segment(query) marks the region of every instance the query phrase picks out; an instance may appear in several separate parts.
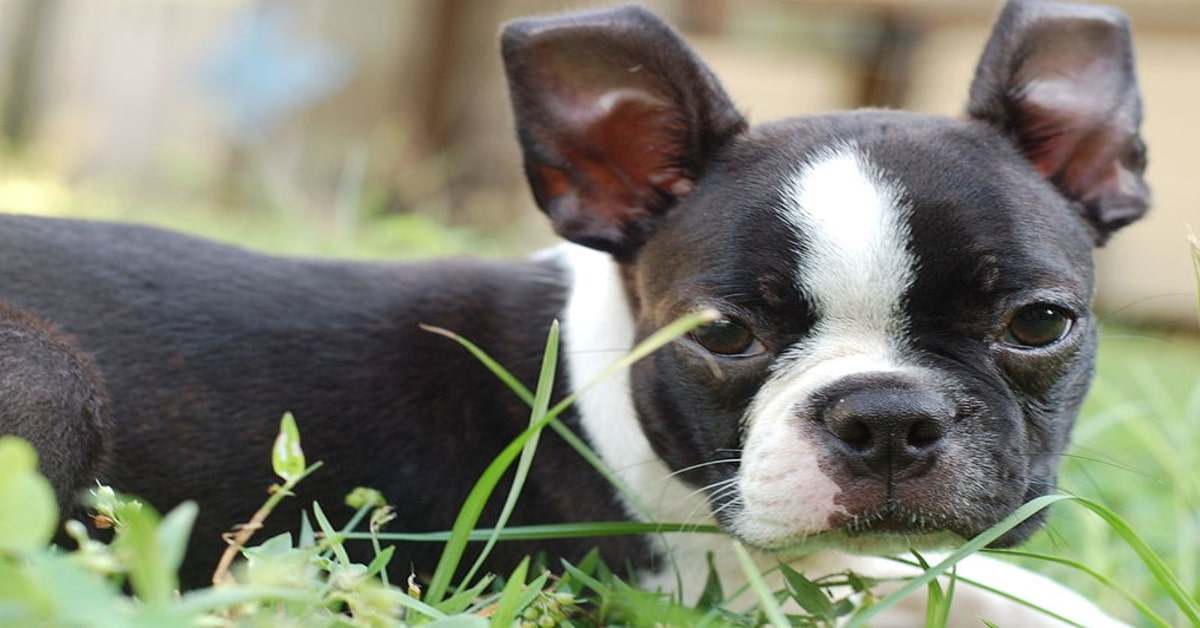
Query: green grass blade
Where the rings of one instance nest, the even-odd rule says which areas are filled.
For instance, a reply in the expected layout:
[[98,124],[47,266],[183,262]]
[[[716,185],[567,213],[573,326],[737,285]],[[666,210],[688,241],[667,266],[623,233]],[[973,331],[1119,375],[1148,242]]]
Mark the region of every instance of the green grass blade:
[[[1077,502],[1098,516],[1113,529],[1138,556],[1180,609],[1194,625],[1200,625],[1200,605],[1185,589],[1163,561],[1133,529],[1106,506],[1085,498],[1069,495],[1047,495],[1031,501],[994,526],[965,544],[937,565],[930,568],[926,573],[914,578],[894,593],[854,616],[846,628],[852,628],[868,625],[868,620],[942,574],[970,554],[980,550],[1010,529],[1039,511],[1059,501]],[[1157,625],[1166,625],[1162,618],[1152,612],[1142,603],[1134,602],[1138,609]],[[1086,568],[1082,569],[1103,581],[1108,580]],[[1064,564],[1075,566],[1070,561],[1054,559]],[[984,587],[1002,595],[1000,591]]]
[[423,625],[429,628],[488,628],[496,625],[489,622],[487,618],[474,615],[454,615]]
[[[955,568],[951,568],[949,585],[944,591],[941,584],[936,578],[929,581],[927,585],[927,599],[925,624],[926,628],[946,628],[953,596],[953,591],[955,579]],[[927,570],[931,567],[919,552],[913,551],[914,556],[919,567],[923,570]]]
[[[423,329],[454,340],[466,349],[528,405],[535,404],[534,395],[506,369],[475,344],[463,337],[448,330],[422,324]],[[562,423],[556,420],[550,423],[550,427],[609,482],[630,499],[636,511],[647,517],[647,510],[632,495],[632,491],[627,488],[620,479],[590,448],[587,444]]]
[[[1049,609],[1037,605],[1014,594],[982,582],[959,575],[954,575],[954,581],[968,585],[976,589],[990,593],[1035,611],[1069,626],[1074,626],[1082,628],[1080,624]],[[891,558],[897,562],[919,568],[929,568],[928,564],[923,565],[915,561],[897,558]],[[998,550],[984,550],[984,552],[992,552]]]
[[1095,501],[1080,497],[1073,497],[1073,499],[1096,514],[1110,526],[1140,558],[1159,584],[1161,584],[1180,609],[1194,625],[1200,626],[1200,603],[1188,593],[1164,562],[1143,539],[1122,519],[1110,509]]
[[196,590],[183,594],[176,603],[177,610],[182,614],[195,615],[201,613],[207,613],[235,607],[241,604],[268,601],[289,601],[316,605],[319,601],[319,596],[312,590],[294,587],[268,587],[242,584],[235,587],[215,587]]
[[519,611],[523,611],[533,603],[546,587],[546,583],[552,575],[547,571],[544,571],[525,586],[522,595],[518,600],[517,607]]
[[1022,557],[1060,564],[1081,572],[1088,575],[1108,588],[1120,594],[1140,612],[1154,624],[1160,628],[1170,628],[1170,624],[1135,595],[1115,581],[1082,563],[1066,558],[1052,555],[1013,549],[998,549],[994,550],[984,550],[985,553]]
[[522,598],[526,588],[525,582],[529,565],[529,559],[527,556],[514,570],[510,575],[500,596],[496,603],[494,612],[491,617],[491,625],[496,626],[509,626],[513,625],[519,611]]
[[447,614],[420,600],[408,594],[403,594],[397,597],[398,603],[406,609],[419,613],[426,617],[434,620],[445,619]]
[[313,514],[319,528],[324,536],[323,542],[329,550],[333,552],[340,563],[344,565],[350,565],[351,561],[347,552],[343,545],[344,538],[343,533],[334,528],[321,507],[319,502],[312,502]]
[[682,318],[658,331],[641,343],[627,356],[610,367],[599,376],[562,400],[512,441],[492,461],[473,487],[457,517],[451,532],[451,537],[443,551],[427,591],[427,598],[435,603],[443,597],[449,588],[450,581],[464,553],[468,537],[482,513],[483,506],[503,474],[523,449],[525,442],[574,403],[578,396],[601,380],[643,358],[693,328],[719,315],[713,311],[705,310]]
[[[506,369],[475,344],[465,338],[446,329],[422,324],[423,329],[454,340],[466,349],[528,405],[535,404],[534,395]],[[550,423],[550,427],[611,484],[623,494],[631,499],[631,505],[644,516],[648,516],[646,508],[642,506],[620,479],[590,448],[585,442],[559,421],[555,420]]]
[[[560,414],[577,401],[580,396],[600,383],[632,365],[701,325],[719,318],[720,314],[714,310],[706,309],[682,317],[652,334],[632,349],[630,353],[615,362],[590,381],[584,383],[547,412],[547,416],[552,420],[557,419]],[[636,494],[584,443],[563,425],[557,432],[566,439],[569,444],[604,477],[611,483],[640,516],[650,519],[649,510]]]
[[854,615],[846,625],[846,628],[858,628],[868,626],[871,619],[944,573],[966,557],[980,550],[1025,520],[1054,503],[1075,498],[1068,495],[1047,495],[1035,499],[1025,504],[998,523],[969,541],[952,553],[948,557],[919,576],[915,577],[895,592],[880,600],[875,604]]
[[471,536],[481,516],[487,501],[504,474],[523,449],[525,444],[532,435],[544,427],[550,419],[546,418],[532,425],[519,435],[495,457],[476,482],[460,509],[427,589],[426,598],[433,603],[440,601],[449,589],[450,581],[458,567]]
[[528,405],[532,405],[534,401],[534,394],[506,369],[489,355],[476,345],[465,338],[449,330],[431,325],[421,324],[421,329],[453,340],[463,347]]
[[[449,589],[450,582],[462,559],[468,542],[472,540],[487,540],[491,534],[481,539],[474,538],[473,532],[487,502],[503,475],[519,454],[524,451],[527,443],[537,435],[550,419],[544,416],[532,421],[530,426],[506,446],[492,461],[478,479],[463,504],[448,537],[426,593],[426,599],[435,604],[441,601]],[[535,402],[534,395],[509,372],[477,346],[464,338],[447,330],[428,326],[422,326],[427,330],[453,339],[465,348],[526,402],[532,406]],[[384,539],[389,537],[382,534],[377,538]]]
[[458,514],[427,590],[426,598],[433,603],[440,601],[449,589],[450,581],[459,564],[489,496],[498,484],[502,476],[523,449],[523,445],[534,432],[541,429],[549,419],[546,419],[529,428],[515,439],[495,457],[473,487]]
[[[128,563],[128,583],[137,597],[149,606],[164,606],[169,603],[173,590],[178,588],[177,574],[166,563],[161,556],[157,541],[157,529],[160,524],[160,516],[149,507],[131,509],[127,514],[113,544],[113,550],[123,556]],[[190,501],[194,512],[195,503]]]
[[[492,533],[487,540],[484,547],[460,585],[465,588],[483,566],[515,508],[517,501],[527,479],[540,437],[540,431],[533,433],[523,446],[514,478],[503,506]],[[545,346],[541,370],[531,411],[530,424],[536,423],[538,419],[546,413],[553,390],[558,359],[559,337],[559,324],[555,320],[551,326]]]
[[572,578],[579,581],[584,587],[589,588],[597,593],[600,598],[607,598],[611,596],[612,592],[612,588],[586,572],[564,560],[561,564],[565,572]]
[[639,515],[646,519],[650,518],[649,511],[641,501],[616,473],[593,451],[588,444],[563,423],[555,419],[548,424],[553,431],[569,445],[612,486],[621,494]]
[[778,627],[783,627],[791,625],[780,605],[767,585],[752,558],[742,544],[736,541],[731,541],[738,560],[747,578],[748,583],[751,589],[757,596],[762,610],[771,624]]
[[627,368],[678,338],[705,323],[715,321],[720,315],[714,310],[707,309],[684,316],[654,333],[636,346],[631,352],[608,367],[592,380],[583,384],[548,412],[551,416],[556,417],[567,407],[573,404],[582,394],[602,381]]
[[801,573],[786,564],[782,563],[778,566],[780,573],[783,577],[789,593],[793,600],[803,609],[811,615],[831,625],[836,619],[836,610],[833,602],[827,593],[826,588],[810,580]]
[[386,586],[388,585],[386,568],[390,562],[396,550],[396,546],[392,545],[385,548],[378,549],[376,554],[367,567],[366,575],[368,578],[380,575],[381,582]]
[[439,602],[437,606],[438,610],[450,614],[462,613],[472,608],[478,608],[485,602],[484,593],[496,579],[494,575],[485,575],[470,587],[457,590],[454,594]]
[[[500,541],[521,541],[666,533],[671,532],[707,533],[716,534],[722,533],[717,526],[700,526],[692,524],[674,524],[634,521],[616,521],[612,522],[583,522],[507,527],[497,536]],[[452,531],[405,533],[379,533],[376,537],[382,541],[397,542],[445,542],[451,539]],[[479,528],[471,531],[468,541],[486,541],[495,531],[489,528]],[[368,532],[353,532],[344,534],[345,539],[366,540],[372,538]]]

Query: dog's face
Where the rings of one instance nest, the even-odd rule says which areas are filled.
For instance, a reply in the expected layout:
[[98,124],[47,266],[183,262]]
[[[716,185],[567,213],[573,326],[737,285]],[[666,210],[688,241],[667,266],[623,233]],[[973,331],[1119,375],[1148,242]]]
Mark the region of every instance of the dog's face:
[[[711,307],[723,317],[633,368],[638,410],[662,457],[697,485],[710,487],[714,509],[726,527],[756,547],[780,548],[820,542],[883,551],[888,543],[939,544],[948,532],[965,539],[979,533],[1024,502],[1053,488],[1058,459],[1090,376],[1095,330],[1088,309],[1091,293],[1091,238],[1055,189],[1015,164],[1015,150],[974,125],[892,113],[875,112],[782,123],[733,140],[706,177],[642,248],[630,276],[640,306],[639,331],[646,335],[688,312]],[[732,188],[715,182],[757,180],[763,185]]]
[[[1091,247],[1145,211],[1144,156],[1137,134],[1140,112],[1124,19],[1111,9],[1016,1],[1007,6],[980,64],[965,121],[897,112],[867,111],[786,120],[749,130],[709,72],[672,32],[650,15],[636,8],[515,23],[505,34],[505,54],[529,178],[539,203],[564,236],[617,257],[640,337],[700,308],[716,310],[721,316],[634,367],[632,392],[643,430],[665,464],[708,494],[712,511],[727,531],[758,548],[791,551],[828,545],[874,552],[944,544],[974,536],[1054,485],[1057,464],[1091,376],[1096,333],[1091,314]],[[1001,543],[1019,542],[1037,526],[1031,522],[1008,533]]]

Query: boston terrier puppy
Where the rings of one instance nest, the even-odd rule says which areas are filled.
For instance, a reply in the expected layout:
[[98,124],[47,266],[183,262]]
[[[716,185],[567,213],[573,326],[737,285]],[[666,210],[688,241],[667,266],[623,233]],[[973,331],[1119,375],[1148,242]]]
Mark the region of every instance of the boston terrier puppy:
[[[202,584],[223,547],[219,533],[253,513],[272,477],[267,453],[282,412],[295,414],[310,459],[326,463],[269,521],[266,534],[291,527],[312,498],[341,518],[341,495],[357,484],[379,488],[398,508],[395,531],[447,530],[468,490],[492,457],[527,426],[528,408],[472,357],[422,324],[446,328],[470,339],[532,386],[548,328],[557,318],[564,330],[557,396],[585,384],[645,337],[689,312],[716,311],[716,318],[587,392],[564,418],[630,491],[619,493],[556,434],[544,437],[511,525],[630,519],[719,526],[727,535],[683,534],[501,543],[489,565],[500,572],[531,552],[575,560],[595,546],[610,565],[632,565],[644,586],[676,590],[694,600],[707,574],[708,554],[727,586],[742,574],[729,536],[750,548],[765,569],[784,559],[813,578],[850,569],[886,576],[900,568],[876,555],[950,547],[982,532],[1029,500],[1054,491],[1058,462],[1092,375],[1096,338],[1091,249],[1147,210],[1140,107],[1127,20],[1113,8],[1015,0],[1005,6],[980,61],[962,120],[886,110],[839,112],[749,126],[709,70],[670,27],[638,6],[520,20],[503,30],[502,49],[526,172],[536,202],[568,244],[524,260],[367,263],[267,256],[147,227],[14,216],[0,218],[0,296],[58,325],[94,356],[111,393],[116,430],[104,481],[164,508],[192,498],[201,510],[183,575],[188,586]],[[971,558],[959,571],[1092,627],[1112,621],[1064,588],[991,559]],[[951,622],[1030,626],[1052,620],[1005,598],[960,585]],[[394,563],[428,573],[440,547],[405,544]],[[917,599],[882,622],[914,626],[924,616]],[[1042,523],[1037,516],[1002,536],[996,546],[1019,544]]]

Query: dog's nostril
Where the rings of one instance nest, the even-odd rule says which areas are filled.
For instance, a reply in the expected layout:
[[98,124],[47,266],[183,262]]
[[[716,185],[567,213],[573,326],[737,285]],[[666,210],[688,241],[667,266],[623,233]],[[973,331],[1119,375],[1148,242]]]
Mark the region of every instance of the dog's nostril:
[[944,425],[940,421],[934,420],[923,419],[915,422],[909,429],[907,437],[907,444],[912,447],[920,449],[928,447],[935,444],[942,439],[945,433]]
[[857,417],[844,412],[830,412],[826,419],[827,428],[832,434],[855,450],[864,450],[871,446],[873,438],[873,430],[862,420]]

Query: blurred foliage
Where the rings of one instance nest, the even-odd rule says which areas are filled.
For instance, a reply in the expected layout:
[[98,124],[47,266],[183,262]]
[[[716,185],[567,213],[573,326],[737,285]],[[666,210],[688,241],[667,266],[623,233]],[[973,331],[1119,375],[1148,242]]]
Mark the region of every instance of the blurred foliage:
[[386,199],[370,190],[357,190],[331,211],[321,213],[278,207],[266,202],[264,208],[224,207],[186,197],[141,199],[115,188],[86,182],[70,182],[20,161],[0,158],[0,211],[38,215],[144,223],[174,229],[279,254],[401,259],[463,254],[488,257],[524,252],[550,241],[535,210],[530,210],[532,226],[519,221],[484,230],[469,226],[446,224],[436,211],[389,211]]

